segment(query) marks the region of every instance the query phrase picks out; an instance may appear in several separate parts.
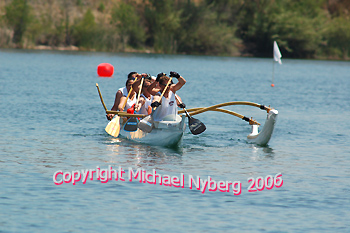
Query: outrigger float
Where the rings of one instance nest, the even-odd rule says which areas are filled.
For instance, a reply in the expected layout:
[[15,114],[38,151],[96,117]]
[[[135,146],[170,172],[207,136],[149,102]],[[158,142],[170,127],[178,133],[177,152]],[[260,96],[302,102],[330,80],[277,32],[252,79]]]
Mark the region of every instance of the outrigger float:
[[[150,115],[136,114],[131,114],[124,112],[108,110],[105,105],[97,82],[96,84],[102,104],[107,114],[115,114],[114,118],[109,123],[105,129],[107,133],[114,137],[120,136],[136,142],[153,145],[170,147],[179,145],[181,143],[186,128],[185,121],[186,115],[190,114],[189,118],[192,116],[209,111],[216,111],[232,115],[248,122],[251,127],[252,131],[247,137],[247,142],[262,146],[266,146],[270,140],[273,133],[278,114],[278,110],[260,104],[243,101],[238,101],[228,102],[207,107],[194,108],[181,110],[178,111],[178,115],[165,117],[162,121],[154,121],[151,132],[145,132],[139,128],[135,128],[135,131],[126,130],[127,118],[134,118],[143,119]],[[261,131],[258,130],[260,123],[252,119],[232,111],[221,108],[227,106],[231,106],[233,105],[244,105],[256,107],[267,112],[267,117],[264,125]]]

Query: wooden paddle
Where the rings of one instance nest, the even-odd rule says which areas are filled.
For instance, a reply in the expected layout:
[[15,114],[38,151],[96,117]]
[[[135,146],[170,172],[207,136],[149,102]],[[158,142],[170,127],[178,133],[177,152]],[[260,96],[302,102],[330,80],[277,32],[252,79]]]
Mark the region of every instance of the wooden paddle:
[[[196,119],[189,115],[189,114],[185,108],[183,108],[188,118],[188,120],[189,128],[192,134],[196,135],[200,134],[206,130],[206,127],[200,120]],[[181,102],[177,96],[175,94],[175,98],[181,103]]]
[[[111,120],[107,126],[106,125],[105,131],[109,134],[116,137],[119,135],[120,128],[119,123],[119,116],[117,115],[116,114],[112,120]],[[99,88],[99,86],[96,82],[96,85],[99,95],[101,102],[107,114],[108,114],[108,111],[106,106],[103,100],[101,92]]]
[[106,112],[108,111],[108,110],[103,100],[102,95],[100,91],[98,83],[96,83],[96,85],[99,95],[101,102]]
[[[134,132],[132,131],[137,131],[139,122],[140,121],[136,118],[138,117],[130,117],[128,121],[125,123],[124,128],[125,131]],[[143,84],[144,78],[143,76],[141,79],[141,86],[140,86],[137,98],[136,104],[138,103],[140,96]],[[135,104],[134,106],[134,111],[135,109]]]
[[[118,136],[120,132],[120,119],[119,115],[115,115],[111,122],[107,125],[106,129],[105,129],[107,133],[115,137],[119,137]],[[123,105],[123,109],[124,109],[126,105],[130,95],[133,89],[131,87],[125,101]]]
[[108,124],[105,129],[105,131],[109,134],[114,137],[118,137],[120,130],[120,117],[117,115],[116,114],[113,118]]
[[[118,137],[120,130],[120,118],[118,114],[115,114],[114,118],[109,122],[105,129],[106,132],[112,136],[117,137]],[[96,85],[100,98],[102,104],[107,114],[111,113],[108,111],[106,106],[103,100],[101,92],[99,88],[99,86],[96,82]],[[132,86],[126,98],[126,100],[124,104],[123,103],[123,108],[125,108],[127,101],[132,91]],[[116,112],[118,112],[117,110]]]
[[[152,109],[152,113],[148,116],[142,119],[139,124],[138,127],[143,131],[147,133],[150,133],[154,127],[154,123],[153,114],[157,107],[155,107]],[[170,84],[172,79],[172,77],[170,77],[170,78],[160,97],[160,103],[162,100],[162,98],[166,90]]]
[[149,115],[141,114],[131,114],[126,112],[116,111],[111,110],[107,110],[107,114],[113,114],[118,115],[124,117],[134,117],[143,118]]

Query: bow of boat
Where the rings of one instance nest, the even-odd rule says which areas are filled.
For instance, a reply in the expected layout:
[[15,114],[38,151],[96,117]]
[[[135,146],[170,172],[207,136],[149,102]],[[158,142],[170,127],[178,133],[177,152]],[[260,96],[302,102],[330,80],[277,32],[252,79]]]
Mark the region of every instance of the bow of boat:
[[186,127],[185,122],[185,117],[183,113],[180,117],[179,114],[175,120],[165,120],[157,122],[156,120],[154,123],[154,127],[150,133],[147,133],[139,129],[133,132],[125,131],[122,123],[121,126],[120,135],[125,138],[141,143],[159,146],[164,146],[171,147],[179,145],[181,143],[184,133]]

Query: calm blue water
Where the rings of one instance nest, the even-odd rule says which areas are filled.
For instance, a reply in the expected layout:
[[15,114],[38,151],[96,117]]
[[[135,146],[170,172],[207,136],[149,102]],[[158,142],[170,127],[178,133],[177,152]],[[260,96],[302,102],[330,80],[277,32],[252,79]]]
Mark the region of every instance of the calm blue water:
[[[348,121],[350,117],[350,63],[337,61],[283,60],[283,65],[275,65],[275,88],[270,87],[273,67],[271,59],[100,53],[0,50],[0,111],[1,115],[0,154],[0,232],[94,232],[98,231],[147,232],[192,232],[215,231],[244,232],[349,232],[350,181],[350,127]],[[205,113],[195,116],[207,125],[207,131],[199,136],[192,135],[188,130],[180,147],[173,149],[136,144],[126,140],[113,138],[104,132],[107,121],[94,84],[98,82],[108,108],[112,108],[115,92],[125,84],[126,75],[131,71],[144,72],[154,74],[175,70],[185,77],[187,83],[179,93],[188,108],[203,107],[230,101],[249,101],[269,105],[280,111],[274,134],[267,148],[246,143],[246,137],[250,132],[250,126],[240,119],[221,113]],[[113,181],[102,183],[96,179],[85,183],[54,185],[53,174],[59,170],[66,172],[97,168],[106,169],[109,165],[116,169],[121,166],[124,170],[141,168],[151,173],[154,168],[160,175],[179,176],[183,172],[185,179],[185,188],[179,188],[125,181]],[[199,191],[188,187],[189,176],[205,179],[209,176],[216,181],[241,181],[241,194],[207,191],[203,194]],[[282,172],[283,187],[257,192],[248,192],[248,178],[273,176]],[[244,106],[233,106],[227,108],[264,123],[266,114],[257,108]],[[96,73],[97,65],[103,62],[114,64],[115,73],[113,78],[99,78]]]

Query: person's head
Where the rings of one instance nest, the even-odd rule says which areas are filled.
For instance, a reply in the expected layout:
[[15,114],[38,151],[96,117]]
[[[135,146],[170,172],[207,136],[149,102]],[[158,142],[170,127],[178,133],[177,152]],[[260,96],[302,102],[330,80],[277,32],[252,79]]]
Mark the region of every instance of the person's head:
[[138,73],[136,72],[130,72],[128,75],[128,79],[135,79],[135,78]]
[[142,87],[142,92],[144,95],[145,93],[147,97],[149,94],[149,92],[147,90],[148,88],[151,84],[151,82],[145,79]]
[[152,83],[148,80],[145,79],[143,83],[142,89],[143,87],[143,89],[146,88],[147,89]]
[[[163,91],[170,79],[168,76],[165,75],[161,77],[159,81],[159,85],[161,89],[161,91]],[[169,85],[166,91],[169,91],[170,83]]]
[[128,92],[129,92],[131,87],[133,86],[131,85],[135,82],[134,81],[133,79],[128,79],[126,82],[125,86],[126,86]]

